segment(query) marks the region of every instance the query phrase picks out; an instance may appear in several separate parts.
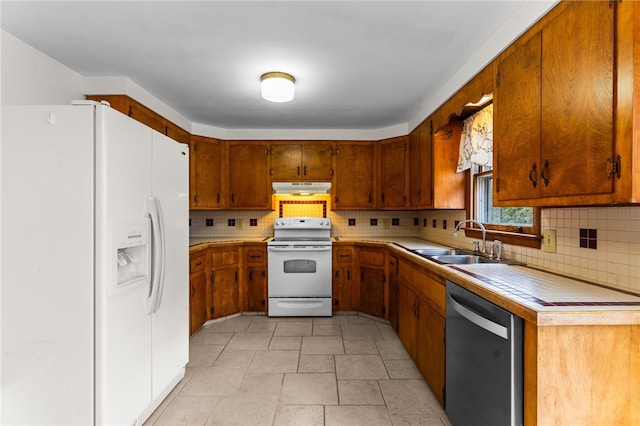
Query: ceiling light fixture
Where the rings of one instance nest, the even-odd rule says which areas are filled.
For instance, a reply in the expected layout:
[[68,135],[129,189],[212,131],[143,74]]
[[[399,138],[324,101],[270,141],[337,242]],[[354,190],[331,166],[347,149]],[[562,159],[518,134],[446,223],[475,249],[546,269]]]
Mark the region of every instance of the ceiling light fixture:
[[261,89],[262,97],[266,100],[279,103],[288,102],[294,98],[295,86],[295,78],[290,74],[282,72],[269,72],[261,75]]

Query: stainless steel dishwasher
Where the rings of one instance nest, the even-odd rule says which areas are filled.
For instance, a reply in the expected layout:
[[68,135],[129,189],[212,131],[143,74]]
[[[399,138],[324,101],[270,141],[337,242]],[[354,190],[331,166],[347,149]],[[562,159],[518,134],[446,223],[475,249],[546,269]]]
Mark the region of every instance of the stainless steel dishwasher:
[[445,407],[447,415],[454,426],[501,425],[523,425],[523,319],[509,312],[452,282],[447,281],[446,330],[446,392]]

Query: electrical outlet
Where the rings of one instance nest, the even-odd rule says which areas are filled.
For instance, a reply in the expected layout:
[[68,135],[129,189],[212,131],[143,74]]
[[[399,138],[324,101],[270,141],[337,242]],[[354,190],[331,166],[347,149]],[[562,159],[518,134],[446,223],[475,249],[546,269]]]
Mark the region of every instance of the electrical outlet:
[[385,229],[389,229],[390,227],[391,222],[390,219],[386,218],[388,219],[383,219],[383,228]]
[[546,252],[555,253],[556,251],[556,230],[552,229],[543,229],[543,239],[542,250]]
[[241,219],[237,219],[236,222],[236,228],[239,229],[243,229],[243,220]]

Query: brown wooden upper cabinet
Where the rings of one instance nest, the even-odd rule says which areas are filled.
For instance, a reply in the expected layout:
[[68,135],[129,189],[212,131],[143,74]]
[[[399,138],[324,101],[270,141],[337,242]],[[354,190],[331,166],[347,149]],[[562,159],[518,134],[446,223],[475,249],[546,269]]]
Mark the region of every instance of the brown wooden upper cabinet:
[[272,205],[272,190],[269,178],[269,146],[266,142],[256,141],[228,141],[228,148],[229,207],[236,209],[270,210]]
[[432,194],[433,182],[432,167],[433,163],[432,125],[430,120],[425,120],[422,124],[412,131],[409,136],[410,156],[410,203],[412,208],[427,208],[432,206]]
[[[632,98],[630,80],[623,84],[619,74],[616,87],[616,68],[624,77],[637,59],[628,59],[627,51],[633,43],[624,32],[639,34],[637,19],[637,6],[615,2],[563,2],[548,14],[543,21],[518,40],[498,58],[495,78],[494,113],[494,205],[577,205],[632,201],[632,193],[615,195],[617,190],[625,191],[632,178],[631,162],[632,140],[629,127],[625,130],[615,128],[616,107],[632,108],[619,100]],[[618,61],[616,65],[616,35],[623,37],[618,42]],[[631,67],[621,69],[620,56]],[[628,113],[625,109],[618,109],[622,120]],[[621,180],[618,173],[628,175]]]
[[196,210],[211,210],[225,208],[227,199],[226,188],[222,181],[223,173],[223,167],[226,163],[225,148],[225,142],[217,139],[193,135],[190,147],[190,208]]
[[184,143],[189,143],[191,135],[185,130],[133,99],[126,95],[85,95],[86,99],[99,102],[103,100],[109,102],[112,108],[132,118],[161,133],[166,135],[179,142]]
[[299,143],[287,142],[271,142],[269,148],[271,159],[270,177],[272,181],[330,181],[332,178],[332,145],[328,142],[308,142],[304,141]]
[[451,209],[465,209],[465,189],[466,173],[456,173],[462,125],[459,118],[455,117],[434,132],[432,120],[427,119],[409,135],[410,157],[410,181],[411,207],[416,208]]
[[332,187],[332,209],[371,209],[375,206],[374,193],[374,178],[375,142],[365,142],[356,141],[352,142],[336,142],[333,157],[334,173]]
[[397,210],[404,209],[408,204],[407,196],[408,184],[408,145],[406,136],[403,136],[384,140],[377,142],[379,157],[378,163],[379,165],[379,187],[378,208],[385,210]]

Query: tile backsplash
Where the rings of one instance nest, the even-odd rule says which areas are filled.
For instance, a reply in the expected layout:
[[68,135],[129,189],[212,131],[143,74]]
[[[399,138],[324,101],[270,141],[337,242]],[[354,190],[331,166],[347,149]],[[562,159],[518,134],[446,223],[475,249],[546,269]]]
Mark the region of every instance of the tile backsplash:
[[[569,276],[636,292],[640,292],[640,206],[626,207],[552,208],[542,209],[541,228],[556,230],[556,253],[551,253],[536,249],[510,245],[503,246],[503,253],[505,258],[521,261],[531,266]],[[452,232],[456,220],[465,220],[465,210],[419,211],[420,223],[417,236],[447,245],[472,249],[474,239],[464,237],[464,233],[460,232],[458,237],[453,237]],[[443,220],[449,221],[449,229],[443,229]],[[435,220],[436,227],[431,226]]]
[[[640,292],[640,206],[622,207],[557,208],[542,208],[542,229],[552,229],[556,231],[556,252],[552,253],[530,248],[508,245],[503,246],[504,256],[548,271],[628,290]],[[332,222],[332,235],[339,237],[382,237],[387,236],[410,237],[414,236],[451,246],[472,249],[475,239],[467,238],[460,232],[458,238],[451,235],[457,222],[465,219],[465,210],[397,211],[333,211],[328,208],[326,213]],[[276,211],[190,211],[190,237],[267,237],[273,235],[273,223],[280,213]],[[207,219],[214,225],[207,227]]]

